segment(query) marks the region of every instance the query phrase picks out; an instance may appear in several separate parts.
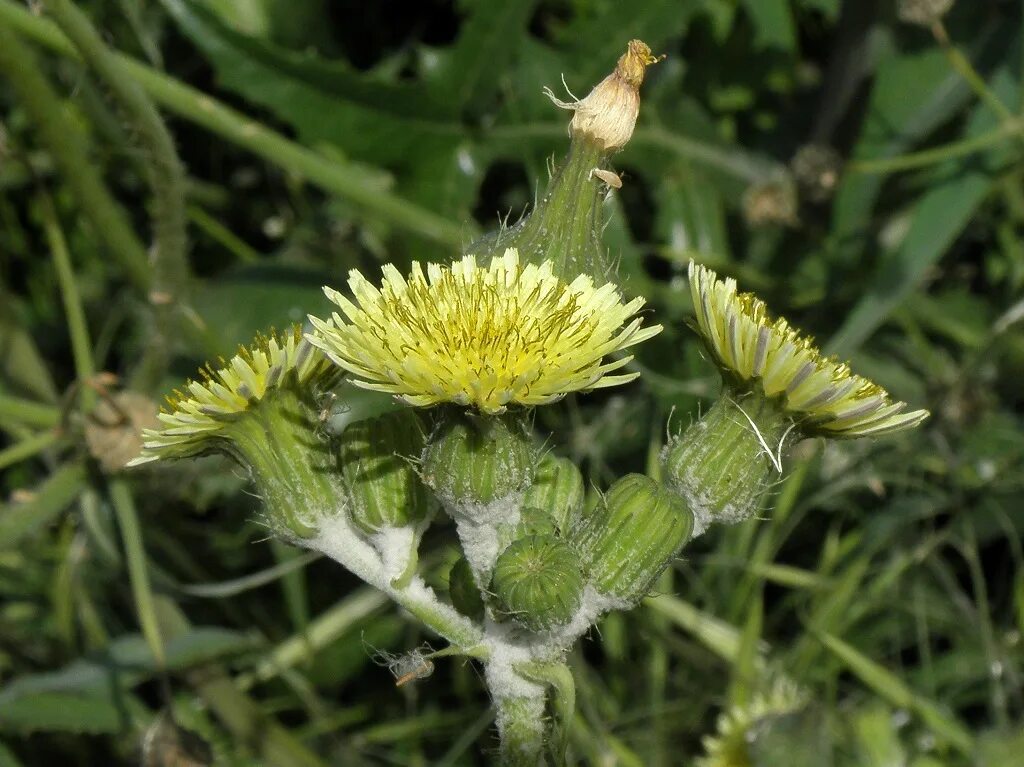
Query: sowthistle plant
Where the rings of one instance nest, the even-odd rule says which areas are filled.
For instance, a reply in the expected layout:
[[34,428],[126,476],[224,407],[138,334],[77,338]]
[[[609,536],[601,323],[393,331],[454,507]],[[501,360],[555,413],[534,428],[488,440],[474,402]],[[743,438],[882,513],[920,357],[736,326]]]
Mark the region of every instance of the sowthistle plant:
[[[850,438],[881,435],[915,427],[928,413],[911,411],[844,364],[825,357],[783,319],[771,320],[764,303],[699,265],[689,267],[697,333],[724,378],[721,396],[711,410],[664,446],[660,481],[636,473],[620,478],[587,505],[584,480],[574,463],[540,447],[530,413],[573,393],[627,384],[640,374],[624,371],[632,358],[626,351],[662,330],[639,315],[644,299],[625,299],[600,244],[602,198],[615,177],[609,159],[630,140],[639,109],[639,90],[646,68],[657,61],[645,44],[633,40],[613,72],[583,100],[553,102],[572,111],[570,151],[531,215],[518,225],[482,239],[451,264],[414,264],[408,276],[387,264],[379,284],[352,270],[346,292],[324,288],[339,311],[326,318],[309,317],[311,327],[266,335],[171,396],[160,429],[146,431],[140,463],[224,451],[250,471],[273,533],[299,546],[322,552],[408,610],[451,646],[439,653],[477,658],[495,706],[504,765],[561,763],[573,682],[565,660],[570,647],[606,612],[634,608],[691,537],[716,524],[734,523],[757,514],[793,443],[802,437]],[[440,511],[453,520],[462,556],[451,569],[447,596],[428,587],[419,570],[418,544]],[[390,394],[401,407],[351,423],[340,435],[324,440],[319,405],[329,393],[344,401],[348,385]],[[412,680],[439,655],[417,651],[418,664],[400,677]],[[558,722],[547,717],[550,695],[560,715]]]

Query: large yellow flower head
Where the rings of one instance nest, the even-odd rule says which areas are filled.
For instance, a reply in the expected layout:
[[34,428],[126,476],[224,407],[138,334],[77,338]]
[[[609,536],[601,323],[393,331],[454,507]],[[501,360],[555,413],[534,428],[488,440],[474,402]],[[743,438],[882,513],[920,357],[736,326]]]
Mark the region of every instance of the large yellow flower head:
[[617,385],[634,379],[638,374],[607,375],[630,362],[629,355],[604,363],[605,356],[646,340],[661,331],[661,326],[641,327],[641,319],[634,316],[644,303],[640,297],[625,303],[613,284],[596,287],[590,277],[581,276],[568,283],[553,275],[551,263],[521,265],[516,250],[509,250],[483,267],[470,255],[450,265],[414,263],[408,280],[389,264],[383,268],[383,282],[379,290],[354,269],[348,281],[353,301],[327,287],[324,293],[342,309],[328,320],[309,317],[316,331],[306,337],[340,366],[352,374],[355,385],[392,394],[415,406],[427,406],[447,402],[472,406],[487,414],[502,413],[509,404],[538,405],[556,401],[569,392]]
[[690,262],[689,276],[698,330],[715,361],[728,379],[743,386],[759,388],[765,396],[776,401],[800,426],[805,433],[845,438],[881,435],[918,426],[929,415],[927,410],[904,411],[905,403],[892,401],[885,390],[872,382],[852,373],[848,365],[823,357],[810,338],[800,334],[782,318],[771,321],[764,303],[751,293],[738,293],[735,279],[720,280],[712,270]]
[[282,334],[260,335],[250,347],[241,347],[236,355],[216,369],[208,365],[200,370],[201,380],[188,380],[183,387],[167,397],[168,408],[158,415],[163,428],[143,430],[143,452],[129,465],[136,465],[164,458],[181,458],[199,454],[213,448],[227,427],[276,389],[286,384],[306,387],[315,382],[327,385],[337,378],[334,368],[321,352],[302,337],[301,327],[297,325]]

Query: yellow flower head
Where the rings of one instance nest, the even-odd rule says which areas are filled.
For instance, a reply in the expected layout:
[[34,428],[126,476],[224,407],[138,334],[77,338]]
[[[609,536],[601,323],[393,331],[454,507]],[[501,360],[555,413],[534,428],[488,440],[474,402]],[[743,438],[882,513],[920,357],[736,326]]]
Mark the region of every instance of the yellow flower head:
[[484,267],[471,255],[450,265],[427,264],[426,271],[416,262],[407,280],[391,264],[383,267],[383,282],[379,290],[353,269],[348,282],[354,301],[327,287],[324,293],[343,310],[344,318],[335,312],[328,321],[310,317],[316,332],[306,337],[354,377],[353,382],[362,387],[389,393],[415,406],[428,406],[445,402],[473,406],[488,414],[502,413],[510,403],[530,406],[550,403],[570,392],[617,385],[634,379],[638,374],[606,375],[631,361],[629,355],[603,364],[603,357],[655,336],[662,328],[657,326],[641,328],[641,319],[634,316],[644,303],[640,297],[626,303],[612,283],[596,288],[590,277],[581,276],[568,283],[553,275],[551,263],[520,265],[517,252],[511,249]]
[[915,427],[930,415],[926,410],[904,412],[905,402],[892,402],[886,391],[872,382],[852,373],[847,364],[823,357],[810,338],[801,335],[782,318],[773,321],[769,318],[765,304],[751,293],[738,293],[734,279],[720,280],[714,272],[691,262],[689,269],[690,284],[699,332],[724,375],[742,385],[757,385],[768,398],[775,399],[800,425],[804,432],[839,438],[875,436]]
[[749,739],[752,730],[762,719],[794,712],[804,704],[804,697],[793,683],[785,679],[775,679],[762,691],[755,693],[747,705],[730,707],[719,714],[716,724],[716,733],[701,738],[706,754],[695,761],[696,767],[752,767]]
[[167,397],[167,408],[158,415],[164,428],[143,430],[143,452],[128,465],[137,465],[163,458],[180,458],[199,454],[213,447],[213,442],[221,437],[225,427],[263,399],[272,391],[288,382],[302,385],[317,382],[327,386],[336,376],[335,369],[323,355],[302,337],[301,326],[295,325],[292,329],[281,334],[260,335],[250,347],[241,347],[237,355],[217,369],[207,365],[200,370],[201,380],[188,380],[182,390],[176,390]]

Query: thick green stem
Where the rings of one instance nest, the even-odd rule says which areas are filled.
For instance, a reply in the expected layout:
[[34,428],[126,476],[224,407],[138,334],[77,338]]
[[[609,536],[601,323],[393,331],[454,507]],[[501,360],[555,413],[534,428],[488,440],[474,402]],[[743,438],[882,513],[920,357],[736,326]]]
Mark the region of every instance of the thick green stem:
[[545,691],[543,686],[536,685],[537,694],[502,697],[495,696],[496,718],[500,741],[500,764],[504,767],[542,767],[548,764],[545,754],[545,746],[547,737],[545,721]]
[[530,216],[511,230],[502,230],[471,245],[467,251],[483,257],[500,255],[507,248],[516,248],[524,262],[540,263],[549,260],[553,262],[555,274],[570,280],[581,274],[587,274],[600,281],[607,280],[612,270],[606,262],[600,238],[603,227],[602,204],[607,185],[592,172],[605,169],[609,153],[584,135],[574,138],[565,161],[550,180],[547,190]]
[[109,193],[96,167],[91,161],[89,143],[83,130],[69,115],[58,96],[44,75],[34,54],[13,32],[6,19],[0,18],[0,75],[8,80],[22,106],[36,126],[39,136],[50,152],[65,181],[72,189],[83,214],[89,219],[96,236],[108,247],[112,257],[118,260],[136,286],[148,292],[152,281],[146,251],[135,234],[124,211]]

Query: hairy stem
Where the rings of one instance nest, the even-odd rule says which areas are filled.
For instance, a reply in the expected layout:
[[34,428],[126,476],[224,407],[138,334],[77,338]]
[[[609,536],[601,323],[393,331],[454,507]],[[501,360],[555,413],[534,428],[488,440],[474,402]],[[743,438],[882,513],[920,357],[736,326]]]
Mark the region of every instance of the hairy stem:
[[169,355],[169,338],[173,336],[174,308],[185,292],[189,276],[185,207],[185,172],[176,152],[173,140],[151,100],[129,75],[121,60],[105,45],[85,14],[68,0],[44,0],[49,12],[80,53],[81,57],[110,91],[130,124],[145,157],[146,176],[153,198],[152,212],[154,243],[151,260],[152,280],[149,295],[157,330],[155,342],[148,343],[140,365],[144,384],[155,384],[163,375]]
[[393,585],[386,566],[378,553],[359,534],[343,514],[335,514],[320,522],[318,535],[303,544],[332,558],[355,575],[384,593],[453,645],[467,649],[477,646],[484,637],[480,627],[445,603],[417,576],[410,579],[407,585],[400,588]]
[[154,197],[153,222],[156,251],[152,264],[153,276],[153,290],[166,294],[167,300],[177,298],[184,289],[188,278],[185,196],[185,172],[176,152],[173,140],[151,100],[131,77],[121,59],[105,45],[85,14],[68,0],[45,0],[45,5],[59,26],[75,45],[85,62],[110,90],[129,122],[146,158],[148,183]]
[[546,733],[545,716],[545,688],[535,684],[536,693],[529,695],[500,696],[495,694],[496,719],[500,740],[500,764],[504,767],[541,767],[548,764],[545,754]]
[[135,234],[124,211],[108,191],[97,168],[91,161],[89,143],[83,130],[70,116],[56,92],[43,74],[33,51],[23,44],[3,19],[0,23],[0,75],[9,81],[18,101],[35,125],[42,143],[47,147],[64,180],[74,192],[76,200],[84,216],[88,219],[97,238],[103,242],[136,286],[148,292],[151,284],[151,275],[145,248]]
[[[460,245],[474,236],[472,223],[453,222],[429,210],[397,196],[366,180],[360,168],[299,145],[245,115],[222,104],[209,96],[127,56],[114,53],[128,74],[159,104],[168,110],[285,169],[303,177],[316,186],[353,202],[367,211],[383,217],[396,226],[442,245]],[[15,30],[61,55],[77,58],[78,53],[68,39],[47,20],[38,18],[11,0],[0,0],[0,28]],[[13,32],[4,36],[14,38]]]

